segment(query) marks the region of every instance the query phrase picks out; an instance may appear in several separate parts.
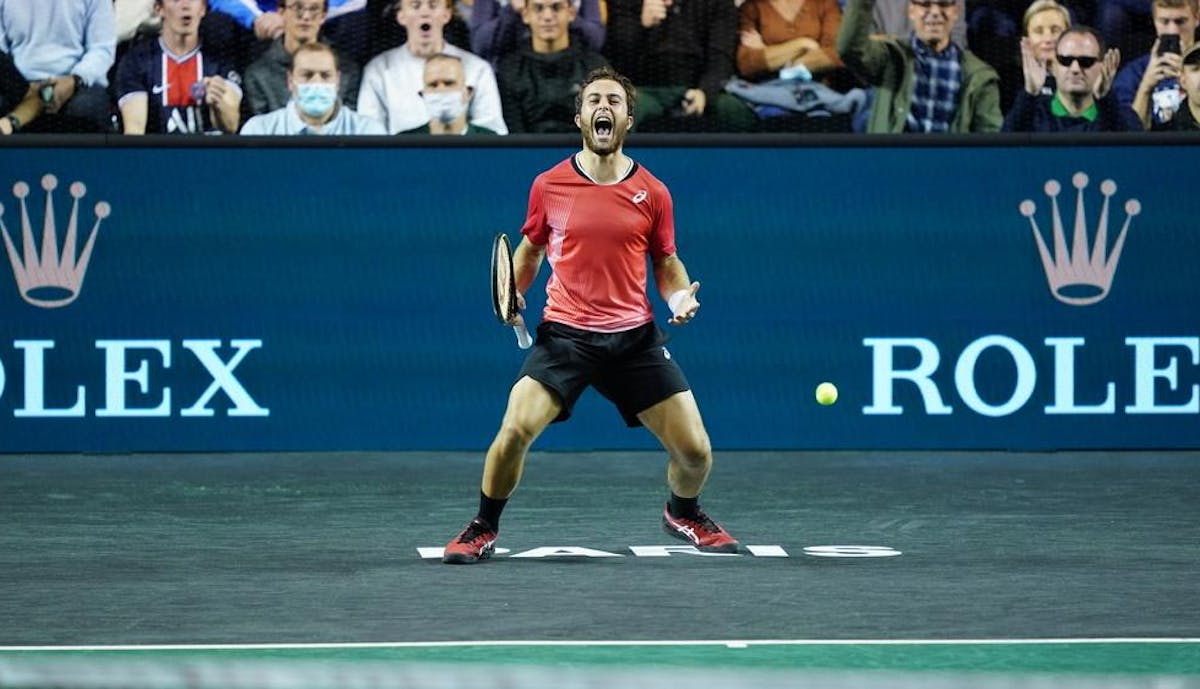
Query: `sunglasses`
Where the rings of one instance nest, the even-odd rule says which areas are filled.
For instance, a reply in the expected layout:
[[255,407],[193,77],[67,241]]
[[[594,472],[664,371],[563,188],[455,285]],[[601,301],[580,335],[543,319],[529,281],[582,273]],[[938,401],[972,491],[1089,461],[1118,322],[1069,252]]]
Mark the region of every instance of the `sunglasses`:
[[911,4],[922,9],[938,8],[945,9],[956,6],[956,0],[910,0]]
[[1064,55],[1058,54],[1056,57],[1058,63],[1064,67],[1070,67],[1072,63],[1077,61],[1082,69],[1087,70],[1101,60],[1099,57],[1088,56]]

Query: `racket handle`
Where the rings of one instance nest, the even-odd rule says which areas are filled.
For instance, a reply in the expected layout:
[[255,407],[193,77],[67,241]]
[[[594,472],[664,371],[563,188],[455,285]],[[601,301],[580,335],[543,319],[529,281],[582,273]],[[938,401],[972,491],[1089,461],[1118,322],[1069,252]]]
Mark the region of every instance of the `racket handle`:
[[512,327],[515,333],[517,339],[518,345],[521,349],[528,349],[533,345],[533,340],[526,326],[522,316],[518,315]]

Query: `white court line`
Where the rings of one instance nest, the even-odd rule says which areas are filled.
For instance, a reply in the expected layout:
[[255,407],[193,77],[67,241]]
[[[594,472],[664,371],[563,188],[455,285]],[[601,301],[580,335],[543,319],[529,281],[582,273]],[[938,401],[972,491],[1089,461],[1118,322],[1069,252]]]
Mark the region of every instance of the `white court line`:
[[733,648],[744,648],[752,646],[823,646],[869,645],[878,646],[924,645],[1019,645],[1086,644],[1200,644],[1200,638],[1180,637],[1141,638],[1137,637],[1091,638],[972,639],[860,639],[738,640],[496,640],[474,641],[398,642],[294,643],[202,644],[84,645],[0,646],[0,652],[107,651],[211,651],[234,650],[294,650],[489,647],[558,647],[727,646]]

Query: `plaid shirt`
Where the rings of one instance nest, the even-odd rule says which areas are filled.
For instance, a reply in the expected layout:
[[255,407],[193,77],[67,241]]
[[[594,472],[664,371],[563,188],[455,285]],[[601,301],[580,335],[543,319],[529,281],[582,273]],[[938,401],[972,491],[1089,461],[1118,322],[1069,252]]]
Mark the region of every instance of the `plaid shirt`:
[[952,41],[944,52],[936,53],[912,34],[910,41],[916,57],[914,86],[910,110],[907,116],[905,129],[909,132],[947,132],[954,117],[962,84],[961,51]]

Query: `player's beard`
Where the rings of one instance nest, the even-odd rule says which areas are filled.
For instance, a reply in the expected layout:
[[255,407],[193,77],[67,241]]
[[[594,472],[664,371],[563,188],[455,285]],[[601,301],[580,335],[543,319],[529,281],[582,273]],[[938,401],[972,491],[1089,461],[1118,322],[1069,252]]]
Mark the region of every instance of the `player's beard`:
[[618,123],[614,118],[612,134],[606,140],[602,141],[597,138],[594,127],[594,117],[593,121],[585,122],[583,129],[583,137],[586,148],[598,155],[609,155],[620,150],[629,129],[622,123]]

